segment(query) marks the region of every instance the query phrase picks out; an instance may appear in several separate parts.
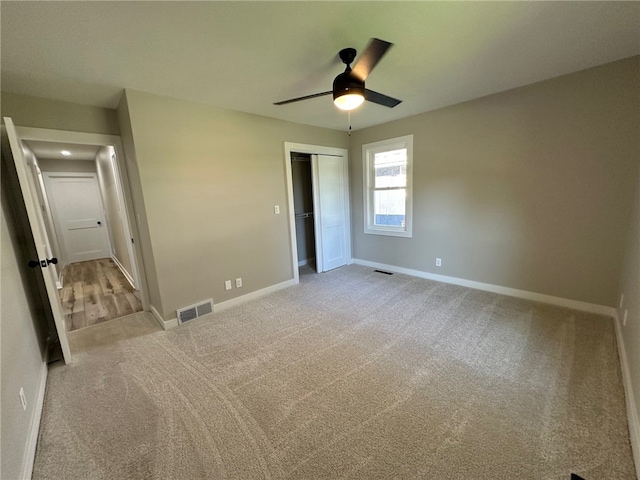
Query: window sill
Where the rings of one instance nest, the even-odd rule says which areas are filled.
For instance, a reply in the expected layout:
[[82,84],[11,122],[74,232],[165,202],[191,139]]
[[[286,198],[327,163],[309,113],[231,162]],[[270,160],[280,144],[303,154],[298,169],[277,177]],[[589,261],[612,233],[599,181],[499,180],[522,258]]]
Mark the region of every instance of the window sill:
[[412,232],[410,231],[393,230],[385,229],[377,229],[365,228],[364,233],[370,235],[390,236],[397,237],[408,238],[412,238]]

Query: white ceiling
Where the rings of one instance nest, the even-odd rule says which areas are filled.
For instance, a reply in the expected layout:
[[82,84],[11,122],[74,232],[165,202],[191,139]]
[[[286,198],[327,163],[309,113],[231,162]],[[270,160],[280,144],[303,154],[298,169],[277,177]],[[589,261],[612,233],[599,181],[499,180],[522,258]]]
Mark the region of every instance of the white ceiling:
[[372,36],[395,43],[368,79],[366,87],[405,101],[393,110],[367,102],[351,115],[354,130],[435,109],[635,55],[640,54],[640,2],[193,2],[189,1],[95,2],[1,2],[2,90],[11,92],[115,108],[124,87],[301,123],[346,130],[347,115],[333,106],[330,95],[284,106],[273,106],[272,102],[329,90],[334,77],[344,69],[336,53],[348,45],[361,51]]
[[[95,161],[98,151],[102,147],[95,145],[89,145],[73,144],[58,142],[23,140],[24,145],[25,143],[38,159],[71,160]],[[70,152],[71,156],[65,156],[60,153],[64,150]]]

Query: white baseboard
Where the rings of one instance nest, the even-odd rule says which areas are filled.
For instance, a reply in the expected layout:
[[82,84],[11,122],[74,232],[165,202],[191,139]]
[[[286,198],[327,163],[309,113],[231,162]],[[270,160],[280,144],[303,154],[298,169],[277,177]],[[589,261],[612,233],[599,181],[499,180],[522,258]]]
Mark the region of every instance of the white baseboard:
[[614,318],[618,350],[626,402],[628,424],[629,428],[631,445],[636,469],[636,476],[640,479],[640,424],[638,416],[638,405],[634,396],[633,384],[628,362],[628,359],[622,335],[622,328],[617,310]]
[[24,479],[31,479],[33,470],[40,425],[44,403],[48,370],[47,364],[43,361],[41,369],[40,378],[36,401],[32,415],[30,429],[25,448],[25,454],[21,478]]
[[413,276],[490,292],[524,299],[569,308],[576,310],[599,314],[614,317],[616,311],[613,307],[595,304],[543,294],[469,280],[441,275],[374,262],[354,258],[353,263],[360,265],[392,272],[405,274]]
[[264,296],[277,291],[295,285],[293,278],[284,282],[267,287],[263,289],[252,292],[214,305],[214,313],[223,311],[230,308],[247,302]]
[[167,320],[164,322],[163,327],[166,331],[167,330],[177,327],[179,324],[179,322],[177,318],[172,318],[174,319]]
[[178,322],[177,318],[169,320],[165,320],[153,306],[150,306],[150,310],[154,317],[162,327],[165,330],[167,330],[178,326]]
[[128,272],[117,258],[115,255],[111,255],[111,258],[133,288],[136,289],[138,288],[136,287],[133,279],[129,272]]
[[[214,301],[213,310],[214,314],[230,308],[267,295],[274,292],[295,285],[294,278],[281,283],[267,287],[263,289],[246,294],[217,304]],[[172,319],[162,323],[165,330],[179,325],[177,318]],[[161,318],[157,312],[153,314],[159,319]],[[151,307],[153,313],[155,309]]]

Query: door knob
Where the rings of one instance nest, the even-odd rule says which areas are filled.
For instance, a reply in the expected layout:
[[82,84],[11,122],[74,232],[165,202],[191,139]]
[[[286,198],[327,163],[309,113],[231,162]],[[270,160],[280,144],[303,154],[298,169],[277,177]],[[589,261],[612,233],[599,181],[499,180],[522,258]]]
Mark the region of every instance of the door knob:
[[54,265],[58,263],[58,259],[55,257],[50,258],[52,259],[47,259],[39,261],[31,260],[28,263],[28,267],[33,268],[35,268],[39,266],[43,268],[45,268],[50,264],[54,264]]
[[97,221],[97,224],[100,225],[101,225],[101,221]]

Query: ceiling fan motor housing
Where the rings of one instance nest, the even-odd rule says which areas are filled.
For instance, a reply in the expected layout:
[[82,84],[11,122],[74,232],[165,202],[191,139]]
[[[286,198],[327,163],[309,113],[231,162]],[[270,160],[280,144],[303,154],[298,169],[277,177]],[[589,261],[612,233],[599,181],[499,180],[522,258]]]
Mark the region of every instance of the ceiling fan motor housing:
[[333,96],[334,100],[339,97],[348,94],[360,95],[364,97],[365,93],[365,86],[364,82],[355,77],[349,70],[340,74],[334,79],[333,86]]
[[339,75],[334,79],[333,86],[333,99],[349,94],[364,96],[365,87],[364,86],[364,82],[356,77],[352,72],[350,65],[354,60],[357,52],[354,48],[345,48],[340,51],[339,55],[341,59],[346,66],[345,72]]

